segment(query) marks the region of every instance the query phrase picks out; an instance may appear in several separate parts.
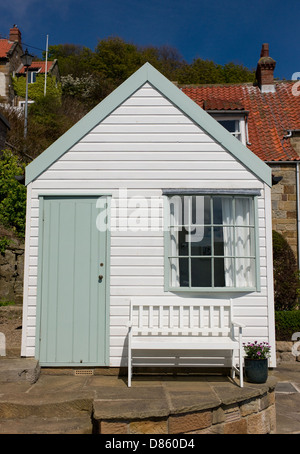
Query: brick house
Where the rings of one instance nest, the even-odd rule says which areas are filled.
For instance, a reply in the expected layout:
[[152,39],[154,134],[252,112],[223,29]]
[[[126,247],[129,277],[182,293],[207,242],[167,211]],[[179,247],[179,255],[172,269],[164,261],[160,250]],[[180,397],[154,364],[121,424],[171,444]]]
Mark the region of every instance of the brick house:
[[239,140],[272,168],[273,181],[272,194],[272,207],[273,229],[282,234],[286,238],[300,264],[300,193],[299,173],[300,157],[300,92],[296,91],[295,81],[274,81],[274,71],[276,63],[269,55],[269,44],[263,44],[256,71],[256,80],[254,84],[250,83],[215,85],[181,86],[182,91],[216,119]]
[[[41,74],[45,74],[46,72],[54,76],[58,79],[59,79],[59,73],[57,59],[56,59],[52,61],[47,61],[47,65],[45,61],[33,61],[31,65],[28,67],[29,75],[29,83],[34,83],[36,79],[36,75]],[[26,68],[22,65],[18,70],[17,74],[15,75],[19,76],[23,76],[26,74],[25,69]]]
[[14,98],[14,93],[11,81],[11,76],[17,72],[20,67],[22,63],[20,58],[23,53],[22,45],[21,40],[21,32],[15,24],[10,30],[9,38],[0,38],[0,101],[12,105]]
[[[22,38],[21,33],[18,27],[15,25],[10,30],[9,38],[0,38],[0,101],[10,105],[22,105],[23,101],[16,97],[12,86],[11,77],[24,77],[26,73],[21,58],[24,52],[22,45]],[[31,65],[28,69],[29,83],[35,83],[37,74],[45,74],[46,72],[54,76],[59,80],[59,72],[57,60],[56,60],[44,62],[46,61],[33,61]]]

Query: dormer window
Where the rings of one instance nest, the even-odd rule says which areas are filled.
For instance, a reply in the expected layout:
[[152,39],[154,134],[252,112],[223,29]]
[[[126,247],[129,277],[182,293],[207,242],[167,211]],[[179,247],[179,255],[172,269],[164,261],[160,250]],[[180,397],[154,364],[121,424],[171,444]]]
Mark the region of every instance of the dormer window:
[[240,120],[228,119],[224,120],[219,120],[219,123],[226,129],[235,137],[239,140],[241,141],[241,133]]
[[246,145],[247,141],[246,137],[247,137],[246,129],[247,127],[246,121],[246,117],[245,113],[241,114],[241,113],[234,113],[226,111],[226,113],[222,112],[215,113],[207,112],[214,118],[226,129],[235,137],[245,145]]
[[247,119],[248,111],[245,110],[243,105],[241,101],[237,99],[227,99],[213,98],[211,97],[203,101],[203,108],[226,129],[235,137],[245,145],[247,144]]

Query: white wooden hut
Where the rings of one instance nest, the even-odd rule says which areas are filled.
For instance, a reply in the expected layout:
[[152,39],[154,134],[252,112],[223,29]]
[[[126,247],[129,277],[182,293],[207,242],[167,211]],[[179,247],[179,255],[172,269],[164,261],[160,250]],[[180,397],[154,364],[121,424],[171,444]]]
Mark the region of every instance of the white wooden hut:
[[127,342],[130,301],[174,302],[191,304],[196,301],[232,302],[235,320],[244,324],[243,342],[255,340],[268,342],[273,346],[269,366],[275,366],[275,349],[271,218],[271,175],[270,168],[173,84],[147,63],[134,74],[31,163],[26,167],[27,207],[22,356],[37,358],[42,366],[103,367],[119,367],[127,365]]

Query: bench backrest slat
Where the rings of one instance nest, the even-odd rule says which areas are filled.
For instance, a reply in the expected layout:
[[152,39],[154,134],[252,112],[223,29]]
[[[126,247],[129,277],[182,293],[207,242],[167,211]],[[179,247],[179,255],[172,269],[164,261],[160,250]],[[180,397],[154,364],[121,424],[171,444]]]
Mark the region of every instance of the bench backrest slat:
[[158,334],[163,332],[168,334],[209,333],[228,333],[231,328],[232,316],[232,305],[231,301],[217,300],[204,300],[191,298],[190,300],[181,301],[164,299],[164,301],[154,300],[145,302],[143,299],[131,299],[130,316],[133,329],[133,334],[136,333]]

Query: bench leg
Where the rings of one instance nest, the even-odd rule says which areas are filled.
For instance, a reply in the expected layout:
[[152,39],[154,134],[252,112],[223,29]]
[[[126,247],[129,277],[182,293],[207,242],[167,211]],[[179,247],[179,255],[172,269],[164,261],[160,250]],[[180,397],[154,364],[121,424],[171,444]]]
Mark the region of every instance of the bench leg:
[[240,383],[240,387],[243,387],[243,359],[242,350],[240,347],[239,352],[239,375]]
[[235,351],[233,350],[232,349],[231,365],[231,378],[234,379],[235,379],[235,363],[234,365]]
[[128,355],[128,387],[131,387],[132,369],[132,360],[131,343],[129,338]]
[[131,387],[132,369],[131,371],[131,362],[128,357],[128,387]]

